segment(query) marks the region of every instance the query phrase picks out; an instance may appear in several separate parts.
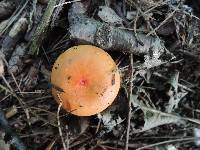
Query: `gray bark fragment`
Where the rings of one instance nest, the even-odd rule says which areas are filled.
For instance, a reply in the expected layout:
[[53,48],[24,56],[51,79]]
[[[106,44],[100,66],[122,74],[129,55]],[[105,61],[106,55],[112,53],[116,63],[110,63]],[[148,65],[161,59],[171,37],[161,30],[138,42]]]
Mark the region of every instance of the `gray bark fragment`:
[[24,57],[26,50],[27,47],[26,44],[23,43],[21,44],[18,46],[17,46],[10,59],[8,63],[8,68],[9,72],[13,72],[11,73],[16,74],[20,72],[20,70],[21,72],[23,68],[23,64],[24,64],[22,60],[23,56]]
[[79,43],[87,44],[91,44],[103,48],[101,49],[110,50],[117,50],[117,51],[133,53],[137,55],[148,54],[152,52],[152,51],[157,53],[162,54],[165,50],[164,44],[162,42],[158,37],[150,36],[147,37],[145,34],[139,33],[137,35],[137,39],[134,32],[132,31],[118,28],[105,23],[103,23],[92,18],[87,17],[86,12],[89,4],[85,2],[75,2],[70,9],[68,14],[69,26],[69,30],[71,38],[74,39],[78,40]]
[[14,25],[7,36],[5,38],[2,43],[2,46],[0,50],[6,57],[7,58],[9,58],[11,56],[12,52],[15,47],[17,43],[21,38],[26,31],[28,26],[28,20],[25,18],[20,18]]
[[[134,33],[134,32],[122,29],[112,26],[109,25],[105,23],[102,23],[93,19],[91,19],[84,15],[79,15],[71,19],[69,30],[72,39],[76,39],[81,42],[84,42],[92,44],[102,48],[106,50],[116,50],[120,51],[133,53],[138,55],[143,54],[147,54],[151,50],[155,51],[154,50],[162,52],[164,51],[164,47],[162,42],[159,40],[161,39],[152,36],[146,37],[146,35],[138,33],[137,36],[137,40]],[[154,43],[160,43],[155,45]]]

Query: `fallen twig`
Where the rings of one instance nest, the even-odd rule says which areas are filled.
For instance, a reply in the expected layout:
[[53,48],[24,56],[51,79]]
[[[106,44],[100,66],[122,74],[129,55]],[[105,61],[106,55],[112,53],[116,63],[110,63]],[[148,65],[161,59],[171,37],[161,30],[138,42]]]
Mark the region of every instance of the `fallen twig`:
[[54,10],[54,6],[56,5],[59,0],[49,0],[48,5],[45,12],[40,24],[38,26],[34,35],[33,34],[33,39],[30,46],[29,54],[32,55],[36,54],[36,56],[39,52],[39,49],[46,35],[47,29],[51,20],[51,16],[52,16]]
[[119,51],[133,53],[138,55],[145,54],[149,53],[151,51],[155,52],[155,51],[162,54],[165,50],[164,46],[161,40],[157,37],[150,36],[148,37],[147,38],[145,34],[138,33],[136,39],[134,32],[118,28],[95,20],[96,19],[88,18],[85,14],[86,10],[82,9],[87,7],[82,3],[80,2],[74,2],[69,12],[68,18],[70,24],[69,29],[70,35],[72,39],[76,39],[80,42],[89,43],[100,47],[106,50],[117,50]]
[[165,141],[152,144],[141,147],[136,149],[136,150],[140,150],[152,148],[153,147],[162,145],[176,142],[191,141],[192,142],[200,139],[199,137],[192,137],[190,138],[184,138],[169,140]]
[[68,146],[66,146],[64,138],[62,132],[60,120],[60,115],[59,117],[60,110],[62,106],[63,103],[61,98],[60,97],[59,91],[57,95],[60,101],[60,103],[58,107],[57,114],[57,120],[59,132],[62,142],[62,143],[64,150],[68,150],[69,149]]
[[25,8],[27,5],[29,1],[30,0],[21,0],[21,1],[18,7],[14,12],[8,21],[7,23],[6,21],[6,26],[2,29],[0,31],[0,35],[1,35],[7,31],[7,30],[19,16]]
[[130,82],[129,88],[129,92],[128,99],[129,97],[128,108],[128,113],[127,124],[126,139],[125,146],[125,150],[128,150],[129,144],[129,135],[130,129],[131,115],[131,110],[132,112],[131,105],[132,101],[131,100],[132,96],[132,92],[133,82],[132,82],[134,70],[133,67],[133,56],[134,55],[130,54],[130,79],[129,83]]

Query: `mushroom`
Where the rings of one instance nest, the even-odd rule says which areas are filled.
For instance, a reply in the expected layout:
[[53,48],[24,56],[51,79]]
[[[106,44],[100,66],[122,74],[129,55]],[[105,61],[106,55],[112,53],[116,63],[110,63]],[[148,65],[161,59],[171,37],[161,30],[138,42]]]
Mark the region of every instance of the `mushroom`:
[[90,116],[98,113],[106,109],[110,105],[111,105],[118,93],[120,86],[120,75],[117,66],[114,61],[108,53],[101,49],[97,47],[90,45],[78,45],[80,46],[75,46],[69,49],[59,56],[55,63],[54,63],[51,75],[52,91],[53,96],[58,103],[62,102],[62,107],[67,111],[75,115],[82,116]]

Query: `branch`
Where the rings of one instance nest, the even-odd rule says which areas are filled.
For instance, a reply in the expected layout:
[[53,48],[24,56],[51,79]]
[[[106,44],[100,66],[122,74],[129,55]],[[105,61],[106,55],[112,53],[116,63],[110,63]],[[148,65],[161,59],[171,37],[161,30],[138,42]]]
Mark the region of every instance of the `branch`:
[[103,23],[92,18],[90,18],[85,15],[86,13],[87,6],[83,6],[86,4],[79,2],[74,2],[69,12],[68,18],[70,26],[69,27],[69,31],[72,39],[76,39],[80,43],[82,43],[87,44],[87,43],[95,45],[102,48],[106,50],[117,50],[119,51],[132,53],[137,55],[146,54],[150,52],[150,51],[163,53],[165,49],[163,44],[161,40],[157,37],[149,36],[148,38],[145,34],[139,33],[137,35],[137,39],[134,32],[132,31],[118,28],[105,23]]
[[46,9],[43,17],[40,24],[39,24],[33,37],[33,39],[31,43],[29,53],[30,55],[34,55],[39,53],[39,49],[42,43],[46,36],[50,21],[51,21],[51,17],[54,11],[54,7],[57,3],[60,0],[49,0],[48,5]]

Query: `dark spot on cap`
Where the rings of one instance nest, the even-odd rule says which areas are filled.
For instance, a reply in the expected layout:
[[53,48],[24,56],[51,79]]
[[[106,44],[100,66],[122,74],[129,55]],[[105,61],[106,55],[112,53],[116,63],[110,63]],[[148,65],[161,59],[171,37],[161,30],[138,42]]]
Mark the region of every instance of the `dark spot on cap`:
[[71,76],[67,76],[67,80],[70,80],[71,78]]
[[114,85],[115,83],[115,74],[113,74],[112,77],[111,81],[111,85]]
[[118,70],[115,68],[110,71],[113,73],[114,73]]
[[104,88],[101,94],[102,94],[102,95],[106,92],[107,88]]

